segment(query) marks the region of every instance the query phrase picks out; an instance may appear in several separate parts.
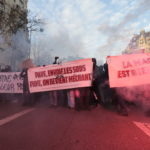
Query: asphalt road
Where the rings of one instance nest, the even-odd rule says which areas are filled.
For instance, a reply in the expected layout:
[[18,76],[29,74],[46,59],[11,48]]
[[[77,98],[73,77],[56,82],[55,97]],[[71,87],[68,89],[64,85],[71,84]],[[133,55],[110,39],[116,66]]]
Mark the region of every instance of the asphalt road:
[[[28,107],[18,111],[12,113],[1,117],[0,122],[0,150],[150,150],[150,136],[148,133],[150,130],[150,118],[144,116],[140,113],[131,108],[130,112],[128,117],[119,116],[116,112],[110,111],[103,108],[99,106],[95,108],[90,111],[77,111],[66,108],[59,107],[57,108],[50,108],[46,106],[39,107],[38,106],[33,109]],[[136,125],[135,122],[146,123],[148,129],[141,128]]]

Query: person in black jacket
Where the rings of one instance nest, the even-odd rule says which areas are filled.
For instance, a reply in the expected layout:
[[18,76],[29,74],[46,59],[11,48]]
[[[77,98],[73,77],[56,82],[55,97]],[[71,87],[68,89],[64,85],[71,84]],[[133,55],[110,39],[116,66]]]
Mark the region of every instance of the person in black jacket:
[[98,103],[100,103],[101,99],[99,86],[100,84],[100,80],[101,78],[100,75],[101,77],[100,73],[100,69],[97,65],[96,59],[94,58],[92,58],[93,66],[93,75],[92,88],[91,86],[92,93],[94,97],[94,98],[92,102],[94,104],[97,106]]
[[60,58],[57,56],[56,55],[55,60],[53,63],[54,64],[59,64],[58,59]]
[[22,79],[23,77],[23,102],[24,100],[23,105],[28,105],[29,103],[29,94],[30,94],[29,90],[28,81],[28,77],[27,73],[28,69],[26,68],[24,68],[21,73],[20,76]]
[[22,79],[23,77],[23,93],[29,93],[28,82],[27,70],[29,69],[25,68],[24,68],[21,73],[20,76]]
[[117,111],[120,115],[127,116],[128,116],[128,113],[126,107],[125,101],[117,92],[117,88],[110,88],[109,83],[109,76],[108,69],[108,65],[106,62],[104,65],[104,69],[103,82],[105,90],[104,91],[104,104],[108,105],[107,104],[107,103],[112,104],[114,104],[116,107]]
[[[57,106],[58,104],[58,91],[54,90],[55,91],[51,91],[49,92],[50,102],[50,107],[53,106]],[[53,63],[55,66],[55,64],[59,64],[58,59],[60,58],[57,56],[55,56],[55,59]]]

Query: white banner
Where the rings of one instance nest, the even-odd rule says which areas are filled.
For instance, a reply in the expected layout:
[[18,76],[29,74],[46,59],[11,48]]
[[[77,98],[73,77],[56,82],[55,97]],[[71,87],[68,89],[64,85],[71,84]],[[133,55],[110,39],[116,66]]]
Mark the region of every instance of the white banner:
[[29,89],[31,93],[33,92],[50,91],[55,90],[68,89],[82,87],[90,87],[91,85],[92,80],[93,64],[92,59],[83,59],[81,60],[73,61],[57,65],[50,65],[43,67],[30,68],[28,71],[28,75]]
[[139,85],[150,84],[150,53],[143,53],[141,54],[121,55],[119,56],[111,56],[107,58],[109,73],[109,77],[110,87],[117,87],[134,86]]
[[20,72],[0,72],[0,93],[22,93],[23,91],[23,82],[21,78],[20,77]]

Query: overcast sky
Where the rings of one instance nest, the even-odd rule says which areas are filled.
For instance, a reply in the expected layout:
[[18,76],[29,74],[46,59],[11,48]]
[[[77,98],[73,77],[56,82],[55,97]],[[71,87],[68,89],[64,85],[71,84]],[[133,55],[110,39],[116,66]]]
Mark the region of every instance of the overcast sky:
[[150,8],[150,0],[29,0],[28,7],[33,13],[38,15],[41,18],[43,18],[46,24],[44,27],[44,32],[42,33],[33,34],[33,39],[39,44],[44,45],[44,52],[53,56],[57,55],[61,57],[77,56],[86,58],[87,57],[94,57],[101,61],[105,60],[106,56],[111,55],[116,55],[120,54],[125,49],[133,34],[138,34],[142,30],[150,31]]

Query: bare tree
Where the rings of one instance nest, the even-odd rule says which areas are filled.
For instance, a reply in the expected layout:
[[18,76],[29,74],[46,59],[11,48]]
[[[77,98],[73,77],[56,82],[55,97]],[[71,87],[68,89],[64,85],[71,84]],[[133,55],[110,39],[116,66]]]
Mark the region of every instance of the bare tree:
[[36,31],[43,30],[39,27],[43,24],[44,24],[43,20],[38,18],[37,15],[33,15],[26,9],[20,9],[22,8],[18,5],[12,7],[8,6],[10,8],[6,8],[8,9],[7,11],[5,7],[6,5],[4,0],[1,0],[0,3],[0,35],[7,35],[16,34],[18,30],[23,29],[23,30],[28,32],[29,33],[33,31]]
[[[1,44],[0,47],[0,51],[5,51],[9,49],[10,48],[11,49],[10,53],[11,65],[15,67],[12,68],[16,68],[20,60],[21,61],[29,56],[29,45],[31,45],[30,41],[31,39],[31,32],[34,31],[38,31],[42,30],[41,25],[44,24],[42,20],[37,17],[37,15],[33,15],[31,12],[26,9],[20,8],[22,7],[18,5],[10,6],[6,4],[5,0],[0,0],[0,40]],[[8,45],[7,49],[3,44],[6,45],[4,44]]]
[[29,32],[35,31],[39,31],[42,32],[43,30],[42,26],[46,23],[45,22],[44,20],[39,18],[37,14],[36,15],[32,13],[29,11],[28,12],[28,22],[27,27]]

